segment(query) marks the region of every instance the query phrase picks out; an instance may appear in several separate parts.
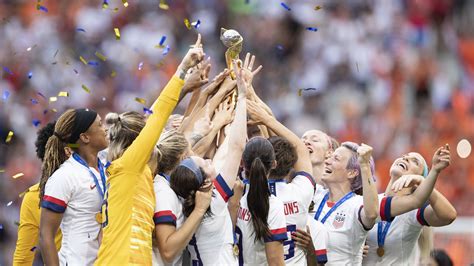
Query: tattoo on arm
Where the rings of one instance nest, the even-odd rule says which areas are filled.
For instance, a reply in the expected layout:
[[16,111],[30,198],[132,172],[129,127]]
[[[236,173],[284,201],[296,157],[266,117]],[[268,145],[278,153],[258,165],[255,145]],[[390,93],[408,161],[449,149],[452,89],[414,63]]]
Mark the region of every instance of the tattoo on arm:
[[193,133],[190,138],[190,143],[192,148],[197,142],[203,138],[203,135],[195,133]]

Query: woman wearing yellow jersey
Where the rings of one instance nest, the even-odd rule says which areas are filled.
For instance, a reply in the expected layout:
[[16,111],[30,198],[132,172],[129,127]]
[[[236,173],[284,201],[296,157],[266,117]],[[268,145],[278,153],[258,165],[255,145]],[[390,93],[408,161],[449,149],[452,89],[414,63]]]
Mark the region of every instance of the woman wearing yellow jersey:
[[112,163],[108,169],[109,177],[107,181],[107,191],[102,210],[103,238],[95,265],[152,265],[152,234],[154,227],[153,219],[155,203],[152,173],[156,170],[151,168],[148,162],[156,169],[156,160],[151,159],[154,148],[167,121],[178,101],[184,82],[186,71],[200,62],[204,56],[199,34],[198,39],[193,47],[188,52],[179,66],[175,74],[166,86],[152,108],[152,113],[146,122],[144,116],[135,112],[128,112],[118,115],[113,113],[106,116],[106,123],[110,125],[109,130],[110,143],[108,153],[108,158]]
[[[13,258],[13,265],[32,265],[34,260],[39,240],[39,227],[40,219],[39,196],[39,183],[32,186],[25,192],[20,211],[20,218],[18,232],[18,237]],[[55,124],[55,122],[51,122],[37,132],[37,138],[35,143],[37,156],[42,162],[45,154],[45,147],[49,137],[53,135]],[[56,249],[59,250],[61,243],[61,233],[59,230],[55,238]]]

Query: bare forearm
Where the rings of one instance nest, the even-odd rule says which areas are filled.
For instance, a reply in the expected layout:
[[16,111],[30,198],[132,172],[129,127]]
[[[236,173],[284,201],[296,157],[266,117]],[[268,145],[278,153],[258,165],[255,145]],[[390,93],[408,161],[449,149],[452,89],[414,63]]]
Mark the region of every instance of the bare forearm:
[[[185,111],[184,115],[185,117],[189,115],[196,105],[198,100],[200,97],[201,91],[200,89],[196,89],[193,93],[189,103]],[[178,104],[181,102],[182,98],[180,97]]]
[[232,149],[236,148],[239,149],[235,151],[235,153],[238,153],[240,148],[243,149],[246,140],[247,130],[247,122],[246,101],[245,97],[240,96],[237,102],[237,106],[235,112],[235,117],[230,129],[229,138],[229,151],[232,152],[234,151]]
[[193,145],[191,142],[192,148],[192,149],[195,155],[203,157],[208,151],[211,147],[212,146],[212,142],[214,141],[216,136],[220,129],[220,127],[215,127],[218,129],[213,128],[207,135],[203,137]]
[[453,205],[439,192],[435,188],[430,197],[430,204],[432,211],[428,209],[425,211],[425,218],[430,225],[435,226],[442,226],[447,225],[451,223],[455,220],[457,216],[457,212]]
[[40,241],[39,241],[41,253],[45,265],[51,266],[50,265],[54,266],[59,265],[59,259],[54,240],[55,235],[54,234],[50,232],[45,232],[47,233],[40,232]]
[[372,180],[372,176],[369,162],[360,164],[362,180],[363,190],[363,194],[364,214],[362,218],[364,225],[370,228],[374,225],[376,219],[378,214],[378,196],[374,181]]
[[432,168],[427,177],[418,187],[412,194],[413,198],[414,198],[416,203],[417,203],[417,208],[420,208],[429,198],[433,191],[439,172]]
[[235,228],[237,222],[237,218],[238,210],[240,206],[240,197],[236,197],[234,194],[229,200],[228,205],[228,209],[231,219],[233,227]]

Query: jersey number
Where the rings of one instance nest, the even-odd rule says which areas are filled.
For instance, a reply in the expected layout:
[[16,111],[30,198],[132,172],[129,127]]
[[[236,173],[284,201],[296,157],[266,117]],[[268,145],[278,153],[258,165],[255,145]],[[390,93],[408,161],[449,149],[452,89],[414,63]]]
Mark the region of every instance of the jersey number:
[[285,252],[284,257],[285,260],[287,260],[295,256],[295,244],[291,237],[293,232],[296,232],[296,225],[287,225],[288,240],[284,241],[283,244]]

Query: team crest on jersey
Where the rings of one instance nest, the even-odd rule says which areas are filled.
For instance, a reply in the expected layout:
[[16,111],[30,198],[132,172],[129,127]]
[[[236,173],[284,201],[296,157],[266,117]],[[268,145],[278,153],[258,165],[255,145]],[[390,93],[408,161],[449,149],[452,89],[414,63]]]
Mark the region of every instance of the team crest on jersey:
[[337,229],[341,228],[344,224],[346,218],[346,214],[338,212],[337,212],[333,222],[333,226],[336,230]]

